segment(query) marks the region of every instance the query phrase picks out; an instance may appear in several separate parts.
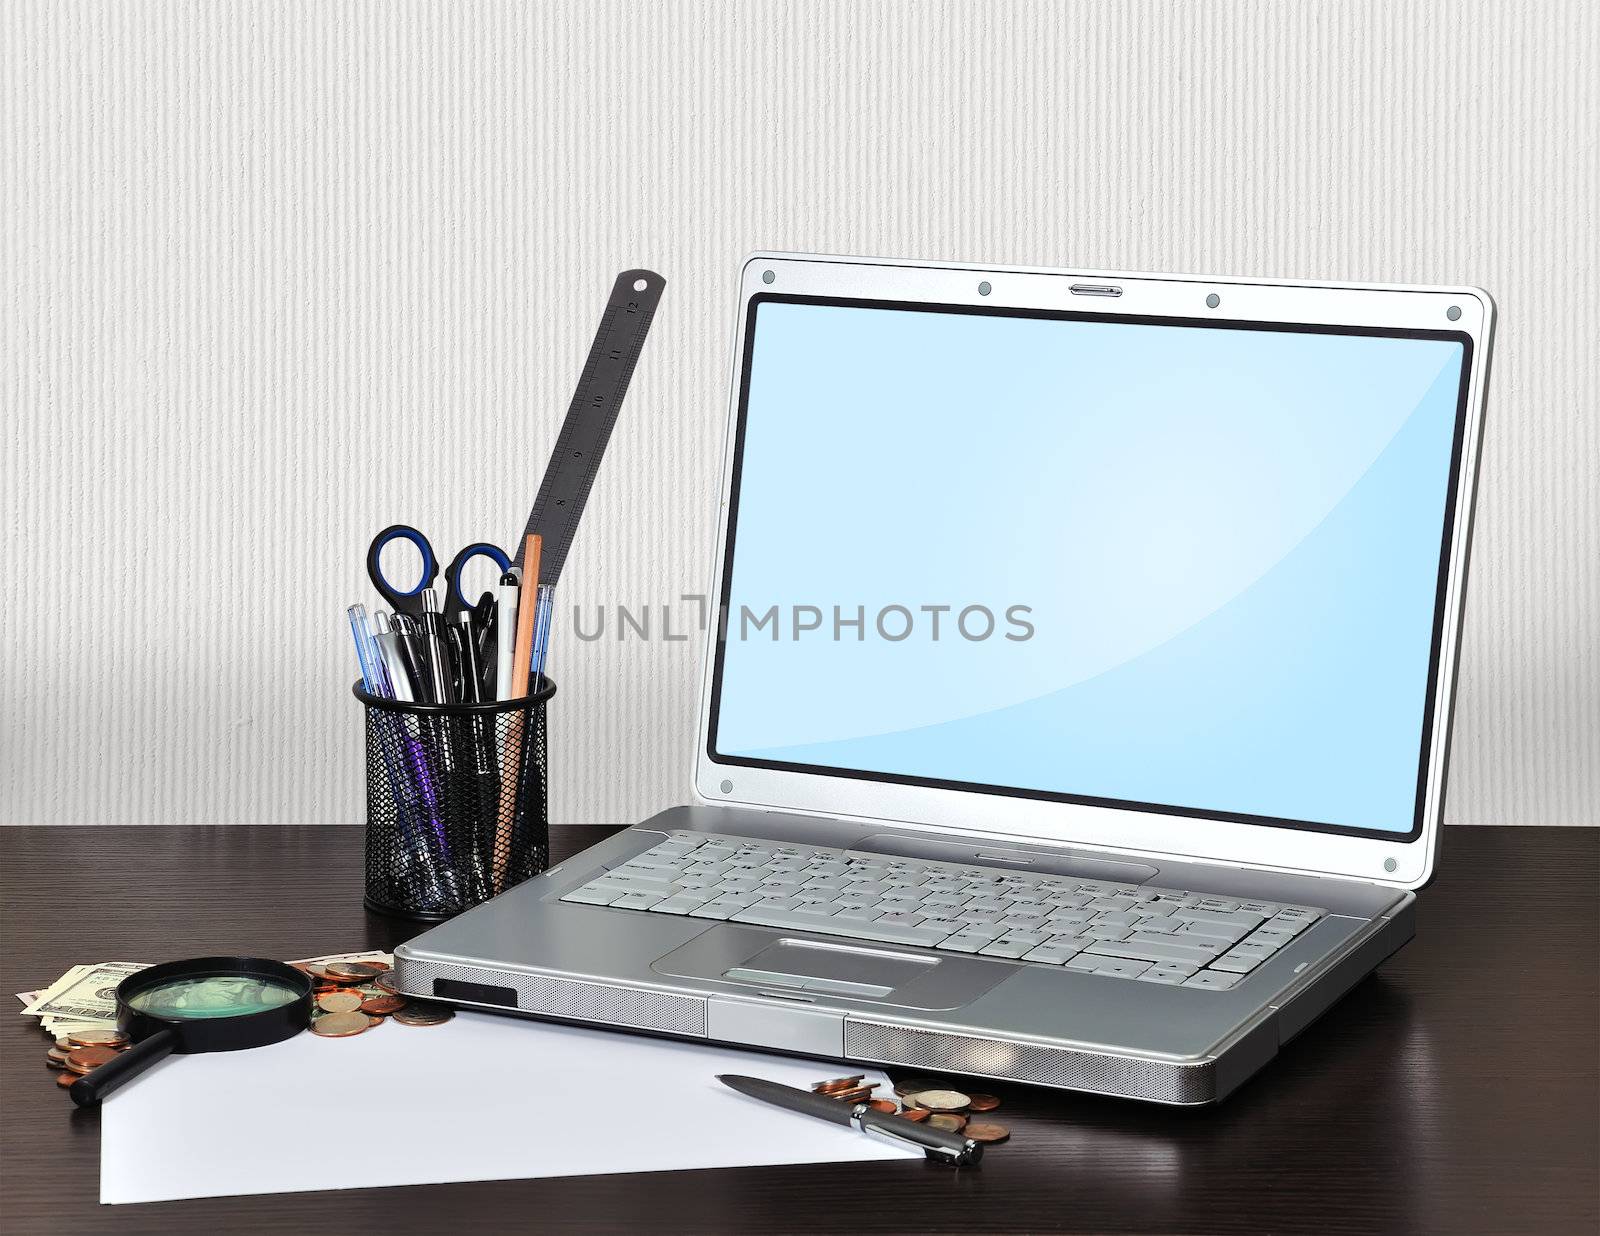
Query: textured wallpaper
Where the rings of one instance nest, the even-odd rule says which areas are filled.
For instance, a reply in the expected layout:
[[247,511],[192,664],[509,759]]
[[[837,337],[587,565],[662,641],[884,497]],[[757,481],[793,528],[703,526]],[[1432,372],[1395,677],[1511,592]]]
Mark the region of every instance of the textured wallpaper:
[[755,247],[1136,270],[1483,284],[1501,305],[1460,681],[1448,818],[1461,823],[1594,823],[1600,819],[1600,442],[1595,393],[1600,16],[1592,3],[640,3],[635,0],[504,3],[9,0],[0,10],[0,344],[4,564],[12,589],[0,659],[0,821],[75,823],[360,822],[363,763],[345,604],[373,599],[362,572],[367,539],[387,522],[414,521],[450,552],[474,538],[509,543],[522,526],[613,273],[653,266],[670,285],[560,591],[563,605],[653,607],[655,639],[561,640],[553,656],[553,818],[624,822],[686,797],[700,647],[660,639],[660,606],[707,585],[738,265]]

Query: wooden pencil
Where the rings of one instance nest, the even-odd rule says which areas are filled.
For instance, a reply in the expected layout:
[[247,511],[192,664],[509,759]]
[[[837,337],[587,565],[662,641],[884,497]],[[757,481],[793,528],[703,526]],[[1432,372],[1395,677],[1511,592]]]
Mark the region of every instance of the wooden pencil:
[[[516,798],[525,727],[525,712],[514,713],[508,726],[501,768],[502,779],[493,863],[495,894],[504,891],[506,870],[511,848],[516,811]],[[511,673],[511,695],[519,699],[528,694],[531,661],[542,538],[538,535],[528,535],[524,547],[521,593],[518,599],[517,625]]]

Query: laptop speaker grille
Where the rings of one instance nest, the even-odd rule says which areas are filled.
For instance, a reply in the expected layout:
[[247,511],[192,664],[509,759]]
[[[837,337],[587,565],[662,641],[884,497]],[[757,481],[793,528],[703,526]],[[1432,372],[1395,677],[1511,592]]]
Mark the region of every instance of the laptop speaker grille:
[[930,1071],[968,1074],[1174,1104],[1201,1104],[1216,1098],[1213,1064],[1181,1065],[1070,1049],[1033,1046],[1002,1040],[913,1029],[849,1017],[845,1024],[845,1054],[848,1059],[905,1065]]
[[403,990],[423,995],[435,992],[434,980],[445,979],[509,989],[517,994],[514,1007],[516,1011],[563,1019],[632,1027],[703,1039],[706,1033],[705,1001],[701,999],[540,975],[523,974],[399,958],[397,981]]

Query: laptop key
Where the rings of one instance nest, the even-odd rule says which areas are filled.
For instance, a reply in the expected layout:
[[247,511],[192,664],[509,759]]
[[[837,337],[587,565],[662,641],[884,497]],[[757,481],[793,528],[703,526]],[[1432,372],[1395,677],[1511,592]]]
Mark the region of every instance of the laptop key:
[[1172,911],[1170,917],[1175,921],[1184,921],[1204,927],[1211,926],[1233,930],[1237,929],[1241,935],[1260,926],[1264,921],[1261,915],[1245,911],[1217,912],[1194,907],[1182,907]]
[[1150,962],[1141,960],[1103,958],[1094,973],[1113,977],[1140,978],[1150,967]]
[[1202,988],[1214,990],[1226,990],[1231,988],[1244,976],[1236,974],[1222,973],[1207,969],[1192,976],[1181,985],[1187,988]]
[[685,894],[681,894],[657,902],[645,908],[652,912],[680,915],[687,915],[689,911],[701,905],[706,904],[706,898]]
[[941,950],[962,953],[975,953],[992,942],[993,937],[985,932],[973,932],[961,931],[951,935],[933,946]]
[[1081,949],[1079,945],[1060,938],[1052,938],[1022,956],[1022,960],[1050,964],[1061,964],[1080,953]]
[[604,906],[624,895],[624,891],[619,889],[595,889],[584,885],[562,896],[561,900],[571,902]]
[[1020,958],[1045,942],[1045,937],[1033,932],[1013,931],[979,950],[980,955],[1008,958]]
[[656,903],[665,899],[664,894],[651,892],[628,892],[609,904],[615,908],[624,909],[648,909]]
[[1214,959],[1216,954],[1170,942],[1163,938],[1157,942],[1111,941],[1095,941],[1087,944],[1084,951],[1092,955],[1115,957],[1153,962],[1175,961],[1189,963],[1197,967],[1206,965]]

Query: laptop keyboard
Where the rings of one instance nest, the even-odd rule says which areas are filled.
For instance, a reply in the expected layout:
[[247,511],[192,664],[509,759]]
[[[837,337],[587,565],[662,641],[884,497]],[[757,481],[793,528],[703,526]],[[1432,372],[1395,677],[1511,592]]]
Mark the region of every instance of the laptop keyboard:
[[1042,964],[1112,977],[1213,990],[1228,990],[1325,914],[1315,907],[1221,897],[1165,888],[949,863],[679,831],[658,845],[562,896],[562,901],[803,931],[876,943],[891,943]]

